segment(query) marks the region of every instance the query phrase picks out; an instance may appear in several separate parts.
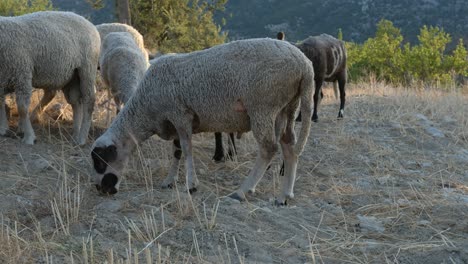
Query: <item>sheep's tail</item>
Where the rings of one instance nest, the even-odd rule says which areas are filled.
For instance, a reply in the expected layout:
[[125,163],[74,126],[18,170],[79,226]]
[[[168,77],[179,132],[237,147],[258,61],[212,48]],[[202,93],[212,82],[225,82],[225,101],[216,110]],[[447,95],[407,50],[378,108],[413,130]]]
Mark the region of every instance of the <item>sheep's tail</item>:
[[337,99],[339,98],[338,91],[338,83],[339,82],[335,81],[333,83],[334,95],[336,100]]
[[294,153],[298,156],[301,154],[307,141],[310,132],[312,112],[312,102],[314,86],[314,73],[311,65],[306,72],[301,82],[300,87],[300,100],[302,120],[302,125],[300,133],[299,138],[294,147]]

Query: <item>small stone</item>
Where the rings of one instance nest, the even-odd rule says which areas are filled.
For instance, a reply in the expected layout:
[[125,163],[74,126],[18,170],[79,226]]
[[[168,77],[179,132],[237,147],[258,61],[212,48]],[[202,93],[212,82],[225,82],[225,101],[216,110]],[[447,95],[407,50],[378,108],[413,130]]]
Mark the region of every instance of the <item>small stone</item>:
[[40,157],[40,158],[29,161],[27,167],[30,172],[35,173],[42,172],[49,168],[50,167],[50,163],[46,160],[44,158]]
[[367,229],[368,231],[381,233],[385,231],[385,229],[381,221],[376,218],[377,217],[369,216],[357,215],[357,217],[360,223],[359,223],[361,228],[363,229]]
[[419,225],[424,225],[424,226],[432,224],[431,223],[431,222],[427,220],[421,220],[416,223]]
[[426,132],[432,136],[434,137],[443,138],[445,137],[444,133],[438,129],[434,127],[430,126],[431,127],[426,127]]
[[423,167],[431,167],[433,165],[432,162],[428,161],[427,162],[423,162],[420,164],[422,168]]
[[122,202],[115,200],[107,200],[109,201],[105,201],[97,205],[96,208],[98,210],[112,212],[116,212],[122,209],[123,205]]

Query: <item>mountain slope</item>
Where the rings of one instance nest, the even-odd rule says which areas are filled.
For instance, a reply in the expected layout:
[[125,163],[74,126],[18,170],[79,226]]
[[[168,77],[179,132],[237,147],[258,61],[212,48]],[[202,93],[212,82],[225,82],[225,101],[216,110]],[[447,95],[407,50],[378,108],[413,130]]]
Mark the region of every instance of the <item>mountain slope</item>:
[[[278,31],[285,31],[287,39],[291,41],[301,40],[311,35],[326,33],[336,36],[339,28],[343,30],[344,40],[362,42],[374,35],[376,23],[382,19],[388,19],[401,29],[405,39],[416,43],[419,30],[423,25],[441,26],[455,40],[461,37],[468,41],[468,0],[323,0],[229,0],[226,6],[226,12],[217,14],[216,18],[219,24],[224,17],[226,24],[222,28],[229,33],[230,40],[257,37],[274,37]],[[86,0],[52,0],[55,7],[61,10],[73,11],[86,17],[96,24],[115,21],[115,0],[103,0],[104,8],[97,10],[92,9]]]
[[280,30],[285,31],[288,39],[292,41],[302,40],[308,36],[323,33],[336,35],[339,28],[343,29],[344,39],[362,42],[374,34],[376,23],[382,19],[388,19],[401,29],[404,36],[411,42],[417,41],[418,30],[424,25],[440,26],[452,35],[454,39],[462,37],[467,40],[468,24],[468,1],[464,0],[394,0],[390,1],[384,0],[288,0],[232,0],[227,2],[225,18],[227,22],[223,29],[228,31],[231,39],[267,36],[273,37]]

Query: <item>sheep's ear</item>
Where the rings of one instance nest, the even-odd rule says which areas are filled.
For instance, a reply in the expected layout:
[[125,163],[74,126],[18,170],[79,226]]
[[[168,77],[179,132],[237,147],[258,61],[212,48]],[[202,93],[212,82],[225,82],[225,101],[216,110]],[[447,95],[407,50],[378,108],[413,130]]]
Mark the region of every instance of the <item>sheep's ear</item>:
[[108,163],[116,160],[117,158],[117,149],[115,145],[109,145],[111,146],[101,147],[95,147],[92,152],[91,154],[93,161],[94,168],[98,173],[102,174],[105,172]]

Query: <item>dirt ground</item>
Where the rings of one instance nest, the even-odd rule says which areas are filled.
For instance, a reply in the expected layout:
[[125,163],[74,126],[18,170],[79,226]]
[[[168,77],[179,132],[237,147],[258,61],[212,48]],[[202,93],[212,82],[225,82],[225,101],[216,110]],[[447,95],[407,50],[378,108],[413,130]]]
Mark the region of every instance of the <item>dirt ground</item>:
[[[241,203],[225,197],[239,186],[253,164],[256,153],[256,144],[251,134],[245,134],[238,142],[238,157],[233,161],[218,163],[213,162],[214,136],[210,134],[196,135],[194,142],[195,164],[201,186],[192,197],[183,190],[183,165],[180,172],[181,181],[175,190],[162,190],[159,185],[168,172],[171,142],[165,142],[155,136],[146,142],[134,153],[120,190],[115,196],[99,196],[91,181],[90,146],[105,128],[107,94],[100,95],[90,142],[84,147],[76,147],[69,143],[71,128],[69,109],[65,109],[65,120],[53,121],[46,114],[42,123],[33,125],[39,142],[33,146],[22,145],[19,139],[0,136],[0,263],[398,263],[468,263],[468,97],[459,92],[409,91],[381,85],[356,85],[349,90],[344,120],[337,120],[338,106],[329,87],[319,113],[319,123],[313,123],[306,149],[300,158],[294,198],[287,207],[274,207],[274,198],[279,190],[281,160],[279,153],[257,188],[257,193],[248,197],[248,201]],[[13,112],[11,127],[15,131],[17,119]]]

